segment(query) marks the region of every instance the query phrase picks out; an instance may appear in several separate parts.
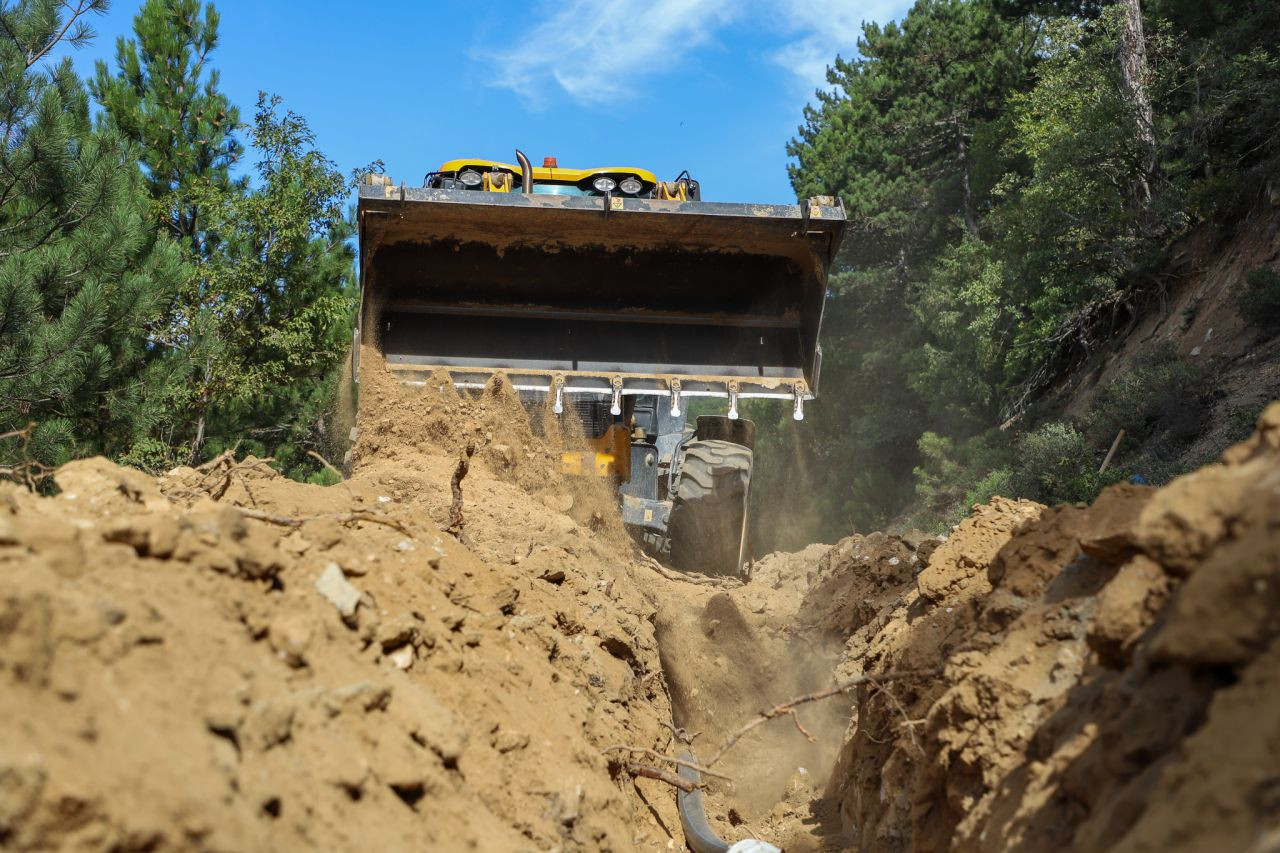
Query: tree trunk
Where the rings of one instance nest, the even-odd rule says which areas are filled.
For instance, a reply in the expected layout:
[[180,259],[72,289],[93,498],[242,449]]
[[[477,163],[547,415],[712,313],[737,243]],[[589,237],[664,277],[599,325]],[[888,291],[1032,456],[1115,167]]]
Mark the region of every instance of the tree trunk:
[[963,128],[957,125],[957,145],[962,173],[963,209],[966,227],[971,237],[976,239],[980,237],[979,229],[974,208],[970,174],[971,170],[971,165]]
[[1121,37],[1119,59],[1123,83],[1134,105],[1137,115],[1139,139],[1144,151],[1139,190],[1144,201],[1150,199],[1150,178],[1154,175],[1156,164],[1156,144],[1152,106],[1146,84],[1148,69],[1141,6],[1141,0],[1122,0],[1127,10],[1127,21]]
[[210,399],[209,388],[212,372],[212,362],[210,358],[206,363],[206,368],[204,374],[204,390],[201,396],[201,408],[197,423],[197,430],[192,445],[188,465],[195,466],[199,460],[203,444]]

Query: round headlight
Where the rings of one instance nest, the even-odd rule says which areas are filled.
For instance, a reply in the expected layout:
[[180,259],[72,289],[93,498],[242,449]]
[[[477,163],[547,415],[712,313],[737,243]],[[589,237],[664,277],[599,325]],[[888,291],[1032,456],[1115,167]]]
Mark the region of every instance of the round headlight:
[[600,192],[611,192],[617,185],[615,180],[606,176],[596,178],[593,182],[593,187]]
[[633,176],[623,179],[619,186],[622,192],[633,195],[639,193],[643,186],[642,182]]
[[471,170],[465,170],[458,175],[458,179],[465,185],[469,187],[473,187],[479,185],[482,181],[482,177],[478,172]]

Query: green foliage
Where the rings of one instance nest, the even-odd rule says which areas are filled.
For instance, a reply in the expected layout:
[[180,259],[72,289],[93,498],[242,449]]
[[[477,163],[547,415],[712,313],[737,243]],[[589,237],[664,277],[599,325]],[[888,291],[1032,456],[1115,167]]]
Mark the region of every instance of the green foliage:
[[[78,45],[90,36],[83,12],[103,10],[105,3],[92,3],[68,14],[62,3],[33,1],[0,5],[0,121],[7,144],[0,150],[0,433],[36,423],[25,452],[45,464],[57,464],[77,455],[123,453],[161,418],[160,398],[169,376],[150,337],[172,295],[172,285],[186,276],[179,252],[152,232],[142,176],[125,142],[110,128],[93,129],[87,94],[66,57],[47,67],[40,65],[61,44]],[[8,443],[0,453],[17,452]]]
[[219,17],[211,3],[202,8],[198,0],[147,0],[134,20],[135,39],[118,38],[115,76],[104,61],[98,61],[91,89],[112,123],[128,138],[135,141],[147,170],[148,189],[170,234],[201,254],[202,209],[192,192],[198,180],[225,187],[231,185],[230,169],[244,150],[233,134],[239,123],[239,112],[218,89],[219,73],[207,65],[216,46]]
[[279,99],[261,95],[250,136],[258,155],[257,184],[249,191],[206,178],[197,181],[191,193],[197,208],[203,211],[207,256],[196,258],[195,273],[181,292],[175,326],[166,332],[171,345],[186,348],[197,368],[193,396],[202,406],[246,399],[291,381],[317,381],[326,375],[345,351],[350,324],[353,253],[346,242],[355,232],[344,216],[343,205],[352,185],[312,144],[314,138],[304,120],[292,112],[278,113]]
[[1051,366],[1091,331],[1097,318],[1125,300],[1125,277],[1138,266],[1140,208],[1133,203],[1135,183],[1141,179],[1147,154],[1139,138],[1137,113],[1122,84],[1116,54],[1125,11],[1118,5],[1093,22],[1065,19],[1052,20],[1047,27],[1045,57],[1038,69],[1036,87],[1014,99],[1017,134],[1011,145],[1031,165],[1028,175],[1009,174],[998,187],[1003,202],[996,215],[1004,255],[1012,266],[1012,289],[1004,297],[1027,308],[1009,347],[1008,377],[1011,385],[1044,383],[1044,366]]
[[1097,445],[1108,446],[1122,428],[1126,433],[1126,448],[1134,448],[1156,437],[1169,445],[1183,445],[1198,436],[1206,428],[1212,394],[1211,377],[1203,363],[1178,356],[1171,346],[1157,348],[1137,361],[1132,368],[1101,388],[1094,399],[1086,427],[1090,439]]
[[[1210,396],[1197,366],[1153,355],[1100,394],[1092,417],[1080,426],[1054,422],[1052,404],[1039,401],[1068,374],[1091,364],[1166,292],[1157,274],[1165,248],[1193,222],[1208,220],[1229,228],[1256,204],[1267,181],[1280,175],[1280,5],[1263,0],[1211,5],[1187,0],[1144,0],[1145,66],[1125,42],[1128,5],[1079,0],[920,0],[898,24],[865,26],[855,59],[837,58],[790,146],[792,183],[798,195],[836,194],[843,198],[851,220],[824,325],[823,403],[814,408],[817,505],[835,507],[822,523],[866,526],[902,515],[934,525],[950,523],[971,501],[1003,488],[1048,500],[1081,500],[1131,465],[1160,478],[1204,424]],[[987,436],[1001,423],[1025,430],[1020,451],[986,452]],[[1091,473],[1121,424],[1131,435],[1105,478]]]
[[1016,467],[1010,479],[1014,496],[1030,498],[1048,504],[1069,503],[1092,500],[1105,485],[1125,479],[1127,475],[1116,468],[1103,474],[1097,474],[1098,459],[1084,434],[1069,422],[1047,422],[1028,434],[1019,442]]
[[[183,246],[191,265],[153,338],[166,346],[182,381],[168,386],[164,395],[166,415],[150,435],[170,448],[159,462],[192,462],[230,446],[272,458],[291,476],[306,477],[321,469],[305,451],[323,449],[326,418],[334,398],[335,370],[347,347],[353,309],[353,252],[349,244],[354,232],[342,209],[353,184],[314,146],[314,138],[304,118],[280,108],[280,99],[261,94],[251,126],[242,127],[238,111],[219,90],[211,55],[218,42],[216,10],[195,0],[146,0],[134,21],[134,39],[119,39],[114,74],[104,62],[98,64],[92,88],[104,107],[105,122],[134,141],[146,168],[154,209],[165,231]],[[232,178],[231,169],[246,153],[235,133],[244,130],[257,158],[252,177]],[[154,443],[137,450],[148,461],[156,456]]]
[[1264,266],[1249,271],[1235,297],[1238,310],[1245,320],[1259,329],[1269,334],[1280,332],[1280,272]]
[[940,532],[965,517],[974,503],[984,503],[997,494],[1009,494],[1011,453],[1007,434],[995,430],[958,442],[948,437],[929,432],[923,434],[918,443],[921,462],[914,471],[916,499],[909,526]]

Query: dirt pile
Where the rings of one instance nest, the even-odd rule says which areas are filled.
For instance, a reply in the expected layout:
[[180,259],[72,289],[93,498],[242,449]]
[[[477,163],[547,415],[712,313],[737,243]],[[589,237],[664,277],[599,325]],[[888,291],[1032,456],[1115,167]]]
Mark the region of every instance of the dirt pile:
[[840,818],[814,830],[812,816],[774,823],[765,835],[792,838],[794,850],[856,846],[864,850],[1280,850],[1280,505],[1280,403],[1266,411],[1252,440],[1225,453],[1223,461],[1158,489],[1124,485],[1107,490],[1094,505],[1050,507],[1001,499],[979,508],[936,548],[925,542],[891,566],[854,557],[868,540],[855,536],[801,567],[809,624],[842,634],[845,644],[834,678],[895,671],[939,672],[856,689],[848,731],[825,787],[808,804],[813,814],[837,810]]
[[[583,527],[568,513],[583,506],[553,470],[547,446],[502,412],[513,400],[500,386],[469,402],[448,388],[400,391],[374,373],[352,479],[328,489],[286,481],[258,460],[223,460],[202,470],[178,469],[159,481],[99,459],[76,462],[57,472],[58,496],[42,499],[11,485],[0,489],[0,846],[13,849],[212,850],[277,849],[666,849],[676,818],[668,786],[620,778],[605,745],[659,745],[670,717],[651,623],[652,605],[635,579],[650,571],[612,541],[610,522],[587,510]],[[466,546],[444,531],[459,446],[477,447],[463,484]]]
[[[227,458],[155,479],[96,458],[63,467],[54,498],[0,485],[0,847],[114,850],[368,849],[583,850],[682,849],[672,787],[628,772],[627,763],[689,747],[720,776],[707,776],[709,817],[723,838],[766,837],[790,850],[1280,850],[1280,404],[1265,413],[1255,437],[1212,466],[1161,489],[1116,486],[1090,507],[994,500],[940,541],[875,533],[759,560],[747,582],[678,575],[637,555],[602,483],[562,477],[555,421],[530,429],[517,396],[502,380],[462,397],[440,376],[405,388],[367,351],[351,478],[328,489],[283,480],[263,460]],[[908,673],[825,699],[787,703],[866,674]]]

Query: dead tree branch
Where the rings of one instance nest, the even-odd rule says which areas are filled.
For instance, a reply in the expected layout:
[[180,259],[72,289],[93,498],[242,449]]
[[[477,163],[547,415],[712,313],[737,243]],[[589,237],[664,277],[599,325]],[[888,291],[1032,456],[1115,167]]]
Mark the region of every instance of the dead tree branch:
[[704,586],[710,586],[725,589],[735,589],[745,585],[741,579],[687,574],[668,569],[651,556],[646,554],[640,554],[640,562],[652,569],[669,580]]
[[340,523],[345,523],[362,521],[379,524],[389,527],[409,537],[413,535],[403,524],[396,520],[369,510],[357,510],[352,512],[295,517],[267,513],[260,510],[243,507],[235,507],[238,511],[249,518],[276,525],[296,528],[307,522],[329,517]]
[[326,470],[328,470],[341,479],[343,476],[341,472],[320,454],[313,450],[307,450],[306,454],[320,462]]
[[470,460],[476,449],[474,444],[467,444],[463,457],[459,459],[457,466],[451,479],[452,500],[447,531],[453,535],[461,537],[465,523],[463,512],[463,497],[461,485],[469,470]]
[[[782,716],[792,716],[794,721],[795,707],[834,696],[864,684],[881,684],[913,677],[939,674],[940,668],[926,670],[909,670],[895,671],[879,674],[863,674],[825,689],[793,698],[762,712],[735,731],[711,758],[704,765],[708,767],[714,766],[743,737],[751,731],[772,719]],[[797,726],[808,737],[813,738],[797,722]]]
[[0,466],[0,478],[15,481],[24,485],[31,491],[35,491],[39,483],[53,475],[55,469],[28,457],[27,448],[37,422],[29,422],[24,428],[0,434],[0,441],[15,438],[21,439],[21,448],[15,456],[23,461]]
[[652,760],[667,762],[694,770],[704,775],[722,779],[730,782],[734,781],[732,777],[717,772],[691,761],[662,754],[651,749],[627,745],[614,745],[603,748],[602,753],[623,751],[633,754],[641,754]]
[[690,793],[702,786],[692,781],[685,779],[670,771],[636,763],[627,763],[626,769],[630,776],[648,778],[664,782],[685,792]]

